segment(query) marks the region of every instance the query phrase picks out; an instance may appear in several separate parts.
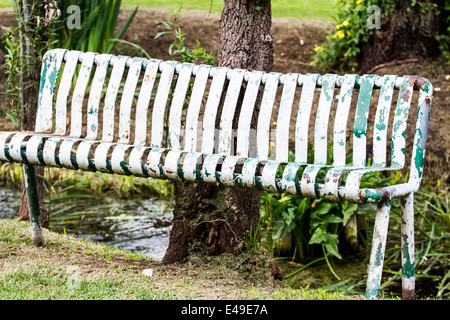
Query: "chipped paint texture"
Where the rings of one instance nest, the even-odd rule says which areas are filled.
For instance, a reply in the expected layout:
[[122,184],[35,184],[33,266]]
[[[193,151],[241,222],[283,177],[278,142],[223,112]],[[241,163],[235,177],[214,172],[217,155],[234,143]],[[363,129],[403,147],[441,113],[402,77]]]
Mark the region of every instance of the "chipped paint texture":
[[[354,203],[372,202],[378,204],[369,269],[366,299],[377,299],[380,290],[391,198],[402,198],[402,257],[404,298],[414,297],[414,243],[413,196],[422,181],[425,151],[433,88],[427,80],[416,76],[334,75],[268,73],[157,60],[55,49],[46,53],[42,65],[35,133],[13,132],[0,132],[0,160],[38,165],[195,182],[212,183],[299,195],[336,201],[345,200]],[[409,182],[382,188],[361,188],[360,183],[365,174],[372,172],[395,171],[405,166],[405,137],[408,115],[415,128]],[[410,110],[414,89],[419,91],[418,111],[412,122]],[[386,155],[390,129],[392,132],[392,156],[389,164]],[[307,163],[309,143],[314,147],[314,163]],[[258,92],[262,95],[255,126],[251,122],[255,117]],[[372,150],[367,150],[367,132],[373,132]],[[354,114],[354,127],[347,131],[349,114]],[[322,184],[317,178],[322,169],[326,174]],[[327,150],[331,142],[333,149],[332,159],[328,158]],[[353,154],[352,164],[345,163],[350,150]],[[289,151],[295,154],[295,162],[289,162]],[[369,119],[371,103],[374,109],[374,119]],[[372,104],[375,93],[379,88],[378,101]],[[310,122],[314,127],[314,134],[309,138]],[[243,98],[242,106],[237,108],[239,97]],[[391,112],[392,101],[398,102]],[[223,107],[218,119],[221,100]],[[367,167],[368,157],[373,164]]]
[[356,75],[345,75],[344,78],[343,83],[340,90],[339,102],[337,107],[334,125],[333,146],[333,160],[334,165],[339,166],[344,166],[346,161],[346,144],[347,124],[350,107],[356,79]]
[[401,213],[402,217],[401,224],[401,231],[402,237],[401,241],[402,253],[402,294],[404,299],[414,299],[415,293],[414,294],[415,282],[415,275],[414,238],[414,194],[412,193],[401,199]]
[[388,229],[389,217],[391,205],[391,199],[387,200],[389,201],[378,204],[375,220],[375,222],[370,259],[368,270],[368,277],[366,291],[366,299],[369,300],[376,299],[379,294],[381,283],[381,279],[383,267],[386,243]]

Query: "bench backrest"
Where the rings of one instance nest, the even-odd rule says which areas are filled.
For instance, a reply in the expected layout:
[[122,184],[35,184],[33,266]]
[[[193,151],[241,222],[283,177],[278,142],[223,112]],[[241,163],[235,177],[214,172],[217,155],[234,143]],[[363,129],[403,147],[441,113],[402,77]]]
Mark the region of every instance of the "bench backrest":
[[[420,183],[422,172],[432,92],[432,86],[427,80],[415,76],[335,75],[268,73],[138,58],[55,49],[46,53],[43,62],[35,132],[52,133],[66,136],[141,146],[162,147],[189,152],[214,153],[258,158],[262,160],[273,159],[284,162],[292,161],[322,165],[365,167],[369,164],[378,167],[404,167],[407,144],[407,121],[411,105],[417,108],[411,151],[410,180]],[[412,103],[414,91],[418,91],[417,103]],[[256,107],[260,100],[259,113]],[[237,103],[243,98],[242,106]],[[219,105],[223,106],[219,113]]]

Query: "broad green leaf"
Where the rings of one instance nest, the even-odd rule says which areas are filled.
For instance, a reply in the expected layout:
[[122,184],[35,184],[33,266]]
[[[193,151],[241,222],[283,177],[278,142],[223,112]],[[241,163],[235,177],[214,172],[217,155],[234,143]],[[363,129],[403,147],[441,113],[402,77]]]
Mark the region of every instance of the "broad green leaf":
[[337,207],[337,203],[333,203],[321,201],[322,202],[317,203],[314,209],[321,215],[324,214],[328,213],[332,210]]
[[327,241],[327,232],[325,231],[320,227],[318,228],[316,228],[309,242],[311,244],[319,244]]
[[358,207],[358,205],[356,204],[351,204],[347,202],[343,202],[345,203],[342,203],[343,225],[345,226],[353,215],[357,211]]
[[321,216],[323,222],[330,223],[342,223],[343,221],[343,219],[342,218],[337,216],[333,214],[326,214],[328,215]]
[[325,243],[325,247],[328,253],[332,254],[338,258],[338,259],[342,259],[342,257],[340,253],[339,252],[338,248],[337,241],[332,239],[330,239]]

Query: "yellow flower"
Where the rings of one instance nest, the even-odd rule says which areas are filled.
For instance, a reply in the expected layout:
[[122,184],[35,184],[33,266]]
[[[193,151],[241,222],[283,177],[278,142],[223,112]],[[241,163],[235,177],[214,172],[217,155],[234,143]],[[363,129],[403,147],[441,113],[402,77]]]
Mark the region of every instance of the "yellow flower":
[[338,38],[340,38],[341,39],[345,37],[345,33],[341,30],[340,30],[333,35],[333,39]]
[[346,20],[344,21],[343,21],[342,25],[346,27],[349,26],[349,22]]
[[356,3],[356,5],[360,5],[362,2],[362,0],[357,0]]
[[316,46],[314,49],[315,52],[321,52],[322,50],[322,46]]

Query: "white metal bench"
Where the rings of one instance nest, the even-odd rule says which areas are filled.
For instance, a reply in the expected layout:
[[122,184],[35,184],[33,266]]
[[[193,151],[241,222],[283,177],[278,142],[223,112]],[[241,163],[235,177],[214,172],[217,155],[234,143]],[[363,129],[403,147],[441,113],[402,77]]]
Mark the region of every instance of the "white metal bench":
[[[402,198],[402,237],[403,289],[406,297],[414,295],[414,255],[413,194],[418,190],[422,177],[428,122],[433,86],[425,79],[414,76],[334,75],[269,73],[128,57],[55,49],[46,53],[43,62],[35,132],[0,132],[0,161],[23,162],[28,182],[28,196],[32,234],[40,232],[39,208],[35,191],[34,165],[40,165],[157,178],[210,183],[303,195],[308,197],[356,203],[378,203],[368,275],[366,299],[376,299],[379,293],[391,203],[392,198]],[[408,182],[381,188],[360,188],[360,181],[365,173],[407,169],[406,152],[408,145],[405,136],[408,114],[412,105],[417,107]],[[314,163],[307,163],[308,146],[312,142],[314,149]],[[320,170],[327,170],[326,177],[321,183],[316,178]],[[326,158],[329,143],[333,148],[333,159]],[[262,95],[259,113],[255,107],[258,94]],[[244,93],[242,107],[236,108],[240,93]],[[414,90],[418,91],[418,103],[412,104]],[[288,162],[289,151],[295,155],[295,162]],[[345,162],[350,151],[353,155],[351,165]],[[252,129],[252,116],[257,118],[257,127]],[[237,112],[239,121],[233,123]]]

